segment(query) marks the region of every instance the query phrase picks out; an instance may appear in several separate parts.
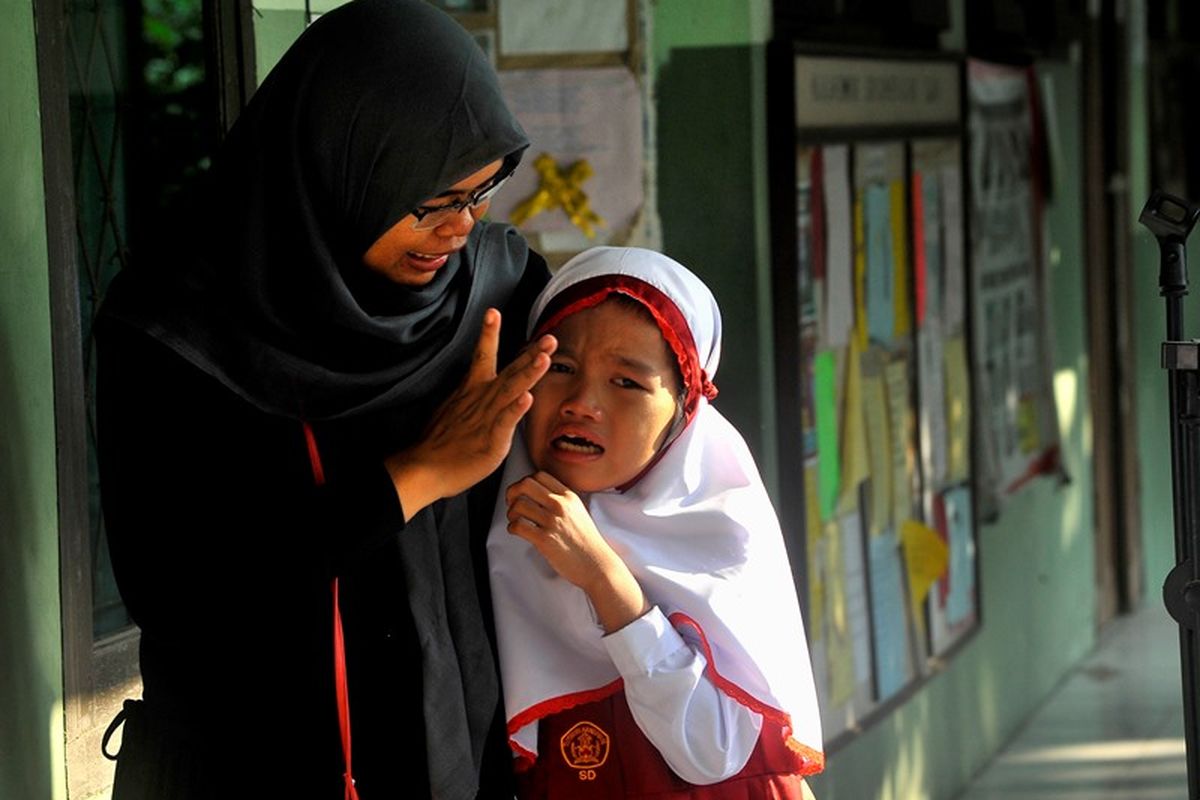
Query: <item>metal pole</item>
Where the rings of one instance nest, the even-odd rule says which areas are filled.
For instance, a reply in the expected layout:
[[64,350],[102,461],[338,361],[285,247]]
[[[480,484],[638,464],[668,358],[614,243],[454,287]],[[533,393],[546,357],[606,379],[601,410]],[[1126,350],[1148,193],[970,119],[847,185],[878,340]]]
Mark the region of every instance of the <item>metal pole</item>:
[[1196,392],[1197,372],[1200,368],[1200,341],[1183,341],[1183,297],[1187,294],[1186,239],[1200,214],[1200,207],[1156,190],[1144,207],[1138,220],[1153,232],[1160,246],[1160,294],[1165,298],[1167,337],[1162,346],[1162,366],[1168,370],[1170,429],[1176,566],[1169,572],[1163,586],[1164,605],[1180,627],[1181,670],[1189,799],[1200,800],[1200,737],[1197,732],[1197,668],[1200,658],[1197,648],[1197,629],[1200,624],[1200,580],[1195,555],[1200,549],[1197,479],[1200,474],[1200,439],[1200,398]]

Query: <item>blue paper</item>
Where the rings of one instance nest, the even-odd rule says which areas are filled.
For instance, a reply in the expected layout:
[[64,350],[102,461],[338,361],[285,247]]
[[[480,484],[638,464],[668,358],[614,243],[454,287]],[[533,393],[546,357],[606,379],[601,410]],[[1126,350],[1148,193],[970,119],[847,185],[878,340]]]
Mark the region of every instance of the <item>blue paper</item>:
[[970,489],[966,487],[956,487],[945,492],[943,496],[950,552],[949,587],[945,610],[947,625],[953,626],[963,621],[973,612],[975,572],[974,567],[974,541],[972,535],[972,514]]
[[869,536],[869,578],[871,589],[871,615],[875,657],[877,700],[882,703],[906,685],[910,675],[907,639],[908,623],[907,612],[908,606],[903,589],[903,575],[898,544],[893,529],[889,528],[881,534]]

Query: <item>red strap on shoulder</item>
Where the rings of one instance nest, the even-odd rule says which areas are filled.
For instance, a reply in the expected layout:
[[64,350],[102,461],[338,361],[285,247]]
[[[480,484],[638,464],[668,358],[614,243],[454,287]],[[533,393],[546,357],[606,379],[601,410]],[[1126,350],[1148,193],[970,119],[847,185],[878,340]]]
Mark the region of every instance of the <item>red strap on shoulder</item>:
[[[339,580],[335,577],[332,582],[333,612],[333,628],[335,688],[338,710],[338,719],[345,767],[344,778],[344,800],[359,800],[351,768],[351,736],[349,710],[347,675],[344,648],[344,637],[339,604]],[[324,486],[325,477],[314,433],[309,423],[303,422],[303,427],[315,485]]]

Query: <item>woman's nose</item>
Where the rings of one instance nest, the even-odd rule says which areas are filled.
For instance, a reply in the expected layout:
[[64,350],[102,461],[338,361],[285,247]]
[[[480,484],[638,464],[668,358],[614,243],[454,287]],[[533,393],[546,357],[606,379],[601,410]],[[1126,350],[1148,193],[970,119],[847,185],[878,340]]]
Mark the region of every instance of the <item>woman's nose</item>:
[[465,236],[470,232],[477,218],[469,206],[465,206],[436,227],[437,232],[444,236]]

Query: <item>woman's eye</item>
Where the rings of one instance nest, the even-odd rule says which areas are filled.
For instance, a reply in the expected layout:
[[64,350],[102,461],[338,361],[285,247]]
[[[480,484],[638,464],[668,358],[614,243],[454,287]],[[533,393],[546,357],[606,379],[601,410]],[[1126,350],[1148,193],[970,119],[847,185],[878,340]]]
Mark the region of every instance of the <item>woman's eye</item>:
[[561,373],[565,374],[570,372],[571,370],[570,366],[564,363],[558,362],[552,362],[549,368],[548,372],[553,373]]

